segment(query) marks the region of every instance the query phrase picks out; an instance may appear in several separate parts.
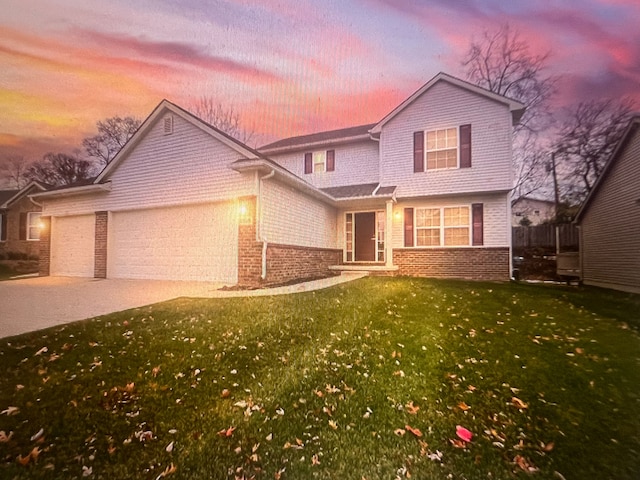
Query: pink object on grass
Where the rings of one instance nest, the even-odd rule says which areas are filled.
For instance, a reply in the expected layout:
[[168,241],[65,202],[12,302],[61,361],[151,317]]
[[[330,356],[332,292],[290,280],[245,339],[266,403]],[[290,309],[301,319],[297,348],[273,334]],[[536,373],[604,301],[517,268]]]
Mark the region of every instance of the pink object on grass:
[[471,442],[472,436],[473,438],[473,433],[467,429],[457,424],[456,429],[456,433],[459,438],[466,442]]

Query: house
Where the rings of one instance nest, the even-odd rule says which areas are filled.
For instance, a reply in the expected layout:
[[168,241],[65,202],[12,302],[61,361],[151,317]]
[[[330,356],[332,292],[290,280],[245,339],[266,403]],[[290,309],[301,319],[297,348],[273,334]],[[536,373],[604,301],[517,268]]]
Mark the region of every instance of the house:
[[47,186],[39,182],[33,181],[21,189],[9,190],[0,190],[0,258],[14,255],[36,258],[39,253],[39,246],[41,206],[30,199],[29,195],[46,190]]
[[512,201],[512,226],[520,226],[525,218],[531,222],[528,225],[534,226],[551,221],[555,215],[555,202],[553,201],[536,198],[528,196],[522,196]]
[[632,120],[590,193],[578,212],[575,221],[580,227],[580,247],[582,279],[585,284],[598,286],[636,293],[640,292],[640,115],[636,115]]
[[377,123],[285,139],[254,150],[167,101],[162,101],[104,171],[90,184],[32,195],[43,206],[40,274],[46,275],[215,281],[246,286],[265,286],[347,270],[365,269],[381,274],[500,280],[510,277],[510,249],[511,131],[525,110],[522,104],[440,72]]

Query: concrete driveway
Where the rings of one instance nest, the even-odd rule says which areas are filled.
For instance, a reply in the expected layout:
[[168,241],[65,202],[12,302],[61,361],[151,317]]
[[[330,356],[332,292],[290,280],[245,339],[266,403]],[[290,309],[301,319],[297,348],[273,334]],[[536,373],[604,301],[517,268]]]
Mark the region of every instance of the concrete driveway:
[[25,279],[0,282],[0,338],[16,335],[49,327],[119,311],[151,304],[183,296],[194,297],[215,297],[218,290],[224,284],[201,282],[182,282],[143,280],[103,279],[60,277],[37,277]]
[[221,291],[223,283],[117,279],[102,279],[67,277],[40,277],[0,282],[0,338],[21,334],[71,322],[160,302],[179,297],[212,298],[279,295],[312,291],[355,280],[368,274],[361,272],[353,272],[327,278],[292,285],[254,290],[241,290]]

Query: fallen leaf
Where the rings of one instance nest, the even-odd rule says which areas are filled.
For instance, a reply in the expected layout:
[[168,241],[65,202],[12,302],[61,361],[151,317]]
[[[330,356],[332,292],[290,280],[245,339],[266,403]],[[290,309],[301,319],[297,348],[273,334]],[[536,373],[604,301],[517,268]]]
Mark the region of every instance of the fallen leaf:
[[109,454],[109,455],[113,455],[115,453],[116,449],[116,447],[112,445],[110,445],[107,450]]
[[173,451],[174,445],[174,441],[172,441],[165,447],[165,451],[168,453],[171,453]]
[[38,460],[37,459],[38,457],[41,452],[41,450],[37,446],[32,449],[32,450],[29,454],[29,455],[34,462]]
[[336,422],[333,420],[329,420],[328,423],[330,427],[334,430],[337,430],[338,426]]
[[517,397],[512,397],[511,401],[512,405],[521,410],[529,408],[528,407],[528,405]]
[[555,445],[554,442],[550,442],[545,445],[544,443],[541,443],[542,450],[545,452],[551,452],[553,449]]
[[463,401],[458,404],[458,408],[463,411],[466,411],[472,408]]
[[36,441],[41,438],[44,432],[43,428],[42,427],[39,431],[32,436],[31,435],[30,441],[32,442]]
[[164,471],[157,477],[156,476],[156,480],[158,480],[174,473],[177,471],[177,467],[172,463],[170,465],[166,467]]
[[456,448],[466,449],[466,443],[461,440],[457,439],[449,439],[450,443]]
[[411,401],[405,406],[407,413],[408,413],[412,415],[416,415],[420,408],[419,406],[414,405],[413,401]]
[[406,432],[404,429],[398,428],[394,430],[394,434],[398,436],[404,436]]
[[320,465],[320,462],[317,454],[314,454],[312,457],[312,465]]
[[48,352],[48,348],[46,346],[44,347],[43,347],[34,354],[34,356],[43,355],[41,354],[46,353]]
[[466,442],[471,442],[473,435],[473,433],[467,429],[457,424],[456,429],[456,433],[459,438]]
[[6,431],[0,431],[0,443],[6,443],[10,441],[13,435],[13,431],[10,431],[8,435],[4,432]]
[[225,437],[230,437],[234,434],[233,433],[237,427],[233,427],[233,426],[226,429],[223,429],[218,432],[217,431],[218,435]]
[[9,406],[9,407],[1,412],[0,413],[1,414],[5,414],[8,416],[17,415],[15,414],[19,413],[19,408],[14,406]]
[[405,376],[405,373],[401,370],[400,370],[393,372],[394,377],[395,376],[398,376],[402,378],[406,377]]
[[230,395],[230,391],[226,388],[222,390],[221,394],[222,398],[228,398]]
[[411,433],[415,436],[420,438],[421,437],[424,435],[422,433],[419,429],[411,427],[410,425],[405,425],[405,429]]
[[538,468],[533,465],[530,461],[520,455],[518,455],[514,458],[514,462],[519,468],[528,473],[533,473],[539,470],[538,469]]

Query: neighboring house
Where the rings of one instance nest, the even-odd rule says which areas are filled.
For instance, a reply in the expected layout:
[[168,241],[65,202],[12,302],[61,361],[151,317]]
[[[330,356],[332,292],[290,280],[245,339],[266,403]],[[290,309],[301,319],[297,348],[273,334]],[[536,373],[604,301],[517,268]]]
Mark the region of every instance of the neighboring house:
[[29,198],[29,195],[46,190],[46,185],[33,181],[21,189],[13,190],[0,190],[0,256],[4,257],[12,254],[25,255],[31,257],[37,257],[39,253],[40,221],[41,207]]
[[526,218],[531,222],[530,225],[535,226],[549,221],[553,219],[555,215],[555,203],[552,201],[525,196],[521,196],[512,202],[512,226],[520,226],[523,219]]
[[524,105],[441,72],[376,124],[284,139],[255,151],[166,100],[160,103],[132,138],[92,184],[36,194],[32,197],[43,206],[43,220],[50,228],[43,231],[41,274],[57,275],[216,281],[247,286],[269,285],[351,269],[365,269],[385,274],[501,280],[510,278],[510,248],[511,132],[524,110]]
[[575,222],[579,225],[581,233],[580,247],[582,279],[585,284],[593,285],[631,292],[640,293],[640,115],[636,115],[631,121],[623,137],[605,166],[598,180],[576,216]]

